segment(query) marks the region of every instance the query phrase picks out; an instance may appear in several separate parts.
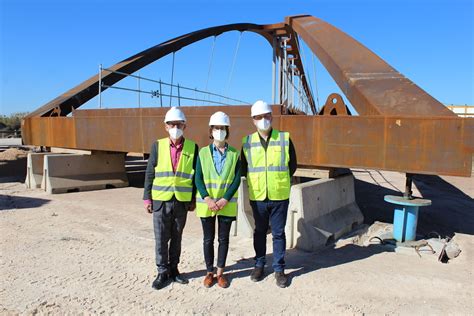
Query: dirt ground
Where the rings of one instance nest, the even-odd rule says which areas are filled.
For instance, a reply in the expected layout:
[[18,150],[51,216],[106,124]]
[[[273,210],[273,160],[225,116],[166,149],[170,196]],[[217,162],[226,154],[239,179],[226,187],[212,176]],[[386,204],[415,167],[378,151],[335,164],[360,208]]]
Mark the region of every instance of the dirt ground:
[[[231,238],[227,269],[231,284],[227,290],[214,286],[207,290],[202,284],[205,268],[202,252],[202,235],[200,223],[193,212],[189,214],[183,238],[183,250],[180,270],[191,280],[188,285],[173,284],[159,291],[152,290],[151,285],[155,275],[152,217],[143,210],[139,174],[130,175],[137,181],[127,188],[49,195],[39,190],[27,190],[21,182],[24,176],[24,162],[0,160],[0,273],[2,280],[0,287],[0,314],[71,313],[139,314],[150,313],[195,314],[445,314],[473,315],[474,190],[472,178],[415,176],[415,195],[431,199],[434,205],[421,210],[419,234],[435,231],[444,236],[452,236],[462,249],[460,256],[446,264],[414,254],[397,253],[377,244],[363,247],[352,244],[329,247],[319,252],[309,253],[292,249],[287,252],[287,272],[290,276],[290,287],[283,289],[277,287],[269,265],[266,270],[269,274],[262,282],[254,283],[248,278],[253,265],[253,248],[251,239],[236,236]],[[379,172],[371,170],[353,170],[356,180],[357,201],[369,225],[375,220],[391,222],[393,207],[383,202],[383,194],[400,194],[404,187],[404,175],[394,172]],[[271,255],[271,238],[268,238],[268,251]]]

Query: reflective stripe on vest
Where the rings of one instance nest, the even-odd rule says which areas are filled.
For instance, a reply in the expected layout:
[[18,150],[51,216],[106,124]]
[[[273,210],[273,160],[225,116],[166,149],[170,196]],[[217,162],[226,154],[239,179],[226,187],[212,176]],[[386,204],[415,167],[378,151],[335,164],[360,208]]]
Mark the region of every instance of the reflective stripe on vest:
[[[219,175],[216,170],[213,159],[210,146],[206,146],[200,150],[199,157],[202,169],[204,183],[210,198],[214,199],[216,201],[223,197],[232,183],[235,177],[235,170],[239,155],[236,149],[230,146],[227,147],[226,159],[221,174]],[[202,198],[198,189],[196,196],[196,215],[199,217],[206,217],[215,216],[216,214],[226,216],[237,216],[237,202],[238,190],[223,209],[216,213],[209,210],[207,203]]]
[[244,154],[248,165],[247,181],[249,189],[249,199],[260,201],[268,197],[269,200],[284,200],[289,198],[290,192],[289,159],[289,133],[280,131],[273,129],[268,144],[267,151],[261,144],[259,134],[256,132],[248,136],[244,137],[242,141]]
[[155,177],[153,181],[152,192],[152,200],[168,201],[171,200],[174,195],[178,201],[187,202],[191,201],[192,197],[193,185],[194,168],[193,164],[195,152],[195,142],[185,139],[184,142],[183,147],[175,173],[172,168],[169,138],[166,138],[158,140],[158,160],[157,165],[155,168]]

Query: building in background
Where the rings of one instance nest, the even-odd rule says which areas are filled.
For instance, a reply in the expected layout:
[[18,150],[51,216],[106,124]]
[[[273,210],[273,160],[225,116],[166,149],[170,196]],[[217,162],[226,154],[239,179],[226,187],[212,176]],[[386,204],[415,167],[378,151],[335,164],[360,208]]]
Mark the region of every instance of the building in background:
[[474,117],[474,106],[472,105],[446,105],[450,110],[456,114],[461,117]]

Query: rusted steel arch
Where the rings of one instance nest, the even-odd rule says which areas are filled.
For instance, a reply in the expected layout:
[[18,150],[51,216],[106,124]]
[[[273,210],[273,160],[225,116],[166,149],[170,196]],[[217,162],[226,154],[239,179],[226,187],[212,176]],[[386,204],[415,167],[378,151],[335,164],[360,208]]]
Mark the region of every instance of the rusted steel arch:
[[371,115],[446,116],[452,117],[456,115],[441,103],[399,72],[362,44],[342,31],[318,18],[307,15],[291,16],[286,18],[286,24],[298,34],[311,49],[321,62],[357,111],[359,115]]
[[[208,28],[183,35],[157,45],[130,57],[109,68],[112,70],[130,74],[154,62],[163,57],[184,47],[196,42],[212,36],[216,36],[229,31],[246,31],[255,33],[261,35],[272,45],[273,41],[273,31],[284,28],[284,24],[261,25],[246,23],[238,23]],[[60,116],[65,116],[100,93],[99,92],[99,75],[95,75],[56,98],[30,113],[27,117],[49,116],[53,111]],[[102,82],[106,85],[111,86],[127,76],[104,71],[102,73]],[[103,87],[102,92],[107,88]]]
[[[262,25],[246,23],[232,24],[208,28],[183,35],[155,46],[126,59],[111,67],[112,70],[127,73],[132,73],[165,56],[197,41],[229,31],[247,31],[256,33],[264,37],[272,46],[274,36],[290,39],[289,53],[294,55],[297,68],[300,72],[304,89],[309,98],[314,111],[314,100],[312,100],[298,49],[296,33],[303,39],[326,68],[351,103],[360,115],[370,115],[453,116],[454,114],[426,92],[385,62],[378,56],[353,38],[331,25],[313,16],[304,15],[287,17],[285,23]],[[34,111],[27,117],[48,116],[54,113],[60,116],[65,116],[98,94],[99,90],[98,86],[99,74],[87,80]],[[125,75],[115,73],[103,72],[102,77],[104,84],[110,86],[123,79]],[[282,53],[277,49],[278,54]]]
[[[335,115],[284,115],[286,111],[278,111],[282,105],[274,105],[274,127],[290,132],[297,151],[299,167],[337,167],[378,169],[412,173],[470,176],[474,149],[474,119],[458,118],[441,104],[363,45],[333,26],[311,16],[294,16],[287,18],[285,23],[271,25],[235,24],[207,29],[187,34],[151,48],[113,66],[114,70],[131,73],[167,54],[201,39],[231,30],[246,30],[261,34],[270,43],[290,39],[287,50],[300,60],[297,45],[295,32],[303,39],[322,63],[358,112],[359,116],[344,115],[344,105],[341,98],[331,105]],[[99,110],[77,110],[72,117],[63,117],[98,93],[98,76],[95,76],[47,104],[22,121],[23,144],[102,151],[129,152],[148,152],[150,144],[158,138],[166,136],[161,124],[167,108],[138,108]],[[233,146],[240,146],[241,137],[255,130],[249,117],[249,105],[225,107],[183,107],[189,122],[187,132],[201,147],[208,144],[208,126],[202,122],[217,110],[225,110],[232,118],[234,128],[228,142]],[[125,76],[107,74],[105,84],[111,85]],[[45,117],[53,112],[61,117]]]

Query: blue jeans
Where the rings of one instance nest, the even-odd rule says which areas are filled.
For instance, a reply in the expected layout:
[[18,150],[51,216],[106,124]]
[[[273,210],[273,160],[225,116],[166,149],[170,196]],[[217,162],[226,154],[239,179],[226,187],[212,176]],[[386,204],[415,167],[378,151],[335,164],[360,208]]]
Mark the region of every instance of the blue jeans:
[[236,218],[218,215],[204,218],[201,218],[204,238],[203,239],[203,249],[207,272],[213,272],[214,268],[214,242],[215,236],[216,216],[218,219],[218,244],[217,267],[220,268],[224,268],[225,266],[229,245],[229,238],[232,221]]
[[262,201],[250,201],[255,222],[254,238],[255,260],[256,260],[255,267],[264,267],[266,260],[266,236],[270,223],[273,240],[273,262],[272,267],[275,272],[282,272],[285,267],[285,259],[284,261],[286,247],[285,224],[286,224],[289,201],[287,198],[287,200],[277,201],[266,200]]

